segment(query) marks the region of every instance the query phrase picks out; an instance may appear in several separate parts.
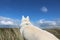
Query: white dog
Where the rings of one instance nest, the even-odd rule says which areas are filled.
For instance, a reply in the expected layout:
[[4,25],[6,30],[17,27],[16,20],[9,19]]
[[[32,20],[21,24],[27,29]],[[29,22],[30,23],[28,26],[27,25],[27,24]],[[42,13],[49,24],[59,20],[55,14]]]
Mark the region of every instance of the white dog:
[[26,19],[23,15],[22,17],[21,24],[20,23],[21,28],[20,31],[22,35],[25,39],[26,40],[60,40],[57,38],[52,34],[48,32],[37,27],[31,24],[30,20],[29,22],[29,18],[28,15]]

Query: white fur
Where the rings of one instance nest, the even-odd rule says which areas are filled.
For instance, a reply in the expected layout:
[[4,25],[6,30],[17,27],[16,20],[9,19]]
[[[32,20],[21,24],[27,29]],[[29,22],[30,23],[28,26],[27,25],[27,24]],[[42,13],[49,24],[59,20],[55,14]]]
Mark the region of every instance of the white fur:
[[24,18],[24,16],[22,16],[21,25],[20,24],[21,28],[20,31],[23,37],[27,40],[60,40],[57,38],[52,34],[48,32],[37,27],[36,27],[30,23],[28,15],[27,18]]

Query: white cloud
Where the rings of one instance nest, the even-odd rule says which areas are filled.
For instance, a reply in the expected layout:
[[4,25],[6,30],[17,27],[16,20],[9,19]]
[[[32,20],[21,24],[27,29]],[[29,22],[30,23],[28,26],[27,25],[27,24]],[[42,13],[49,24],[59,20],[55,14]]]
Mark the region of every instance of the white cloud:
[[6,25],[12,25],[15,24],[11,21],[1,21],[0,23]]
[[43,21],[45,20],[43,19],[39,20],[38,22],[42,24],[43,23],[45,23]]
[[0,16],[0,25],[17,25],[19,20],[16,19],[16,20],[9,18]]
[[48,11],[47,7],[44,7],[44,5],[41,9],[42,12],[47,12]]
[[33,24],[41,28],[53,28],[60,27],[56,24],[60,24],[56,22],[58,21],[50,20],[41,19],[39,20]]
[[39,20],[40,25],[41,24],[46,23],[50,25],[56,25],[56,21],[51,21],[43,19]]

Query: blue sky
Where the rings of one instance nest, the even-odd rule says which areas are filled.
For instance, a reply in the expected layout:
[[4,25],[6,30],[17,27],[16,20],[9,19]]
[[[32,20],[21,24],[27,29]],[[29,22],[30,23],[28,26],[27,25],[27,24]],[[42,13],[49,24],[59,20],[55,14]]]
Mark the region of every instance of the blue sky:
[[0,0],[0,16],[2,16],[15,19],[21,19],[22,14],[23,15],[26,16],[30,16],[31,21],[36,21],[40,19],[45,19],[50,20],[58,18],[60,18],[60,0]]

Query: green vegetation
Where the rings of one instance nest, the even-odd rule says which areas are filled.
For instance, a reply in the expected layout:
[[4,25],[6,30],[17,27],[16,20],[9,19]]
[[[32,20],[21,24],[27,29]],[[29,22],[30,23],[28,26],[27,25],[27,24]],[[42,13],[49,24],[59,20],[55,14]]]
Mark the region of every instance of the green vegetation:
[[23,40],[23,39],[18,28],[0,28],[0,40]]

